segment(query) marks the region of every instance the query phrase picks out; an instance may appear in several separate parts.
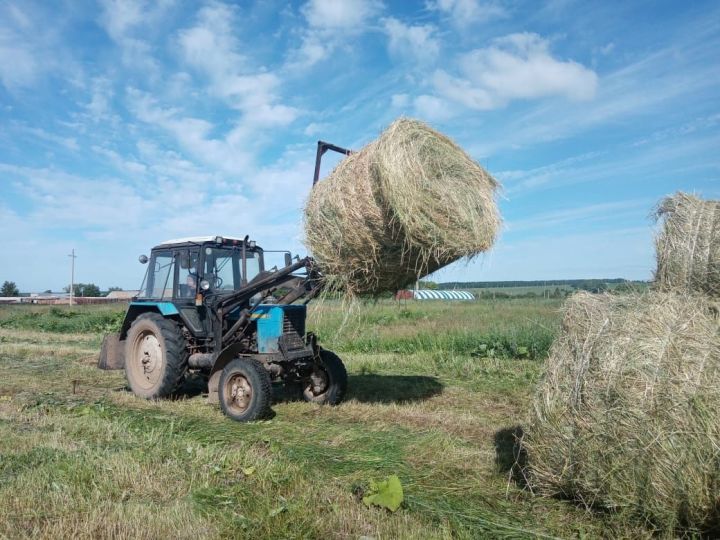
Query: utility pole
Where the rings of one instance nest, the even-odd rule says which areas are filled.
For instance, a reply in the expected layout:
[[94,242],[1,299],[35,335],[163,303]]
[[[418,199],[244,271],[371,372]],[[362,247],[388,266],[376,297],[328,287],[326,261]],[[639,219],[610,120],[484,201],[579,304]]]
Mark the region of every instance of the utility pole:
[[75,259],[77,258],[73,247],[71,254],[67,255],[71,258],[71,278],[69,304],[73,306],[74,286],[74,269]]

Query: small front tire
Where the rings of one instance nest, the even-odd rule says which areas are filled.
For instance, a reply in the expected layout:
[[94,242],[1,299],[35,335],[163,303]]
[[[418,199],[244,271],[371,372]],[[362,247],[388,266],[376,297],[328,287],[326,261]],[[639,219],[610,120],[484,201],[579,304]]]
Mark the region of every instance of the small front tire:
[[259,420],[267,417],[271,414],[272,390],[270,375],[263,364],[256,360],[241,358],[236,358],[227,364],[223,370],[219,382],[218,395],[221,408],[224,414],[236,421],[245,422]]
[[320,361],[313,373],[303,384],[303,397],[305,401],[323,404],[336,405],[340,403],[344,398],[347,390],[348,378],[346,369],[341,359],[333,352],[322,349],[320,351]]

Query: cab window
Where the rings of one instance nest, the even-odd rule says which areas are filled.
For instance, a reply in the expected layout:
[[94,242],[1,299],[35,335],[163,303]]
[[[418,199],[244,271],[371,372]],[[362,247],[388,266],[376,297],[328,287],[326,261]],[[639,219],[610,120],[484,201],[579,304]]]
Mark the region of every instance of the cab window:
[[147,286],[145,287],[143,296],[147,298],[159,299],[172,297],[174,266],[175,259],[172,252],[155,252],[151,258],[151,264],[148,270]]
[[237,251],[225,249],[206,247],[205,270],[205,277],[210,283],[212,288],[217,291],[232,291],[238,289],[240,285],[240,281],[239,256]]
[[198,251],[183,250],[176,253],[176,259],[178,270],[178,276],[176,294],[176,298],[183,299],[194,299],[197,291],[198,283],[197,263],[198,257]]

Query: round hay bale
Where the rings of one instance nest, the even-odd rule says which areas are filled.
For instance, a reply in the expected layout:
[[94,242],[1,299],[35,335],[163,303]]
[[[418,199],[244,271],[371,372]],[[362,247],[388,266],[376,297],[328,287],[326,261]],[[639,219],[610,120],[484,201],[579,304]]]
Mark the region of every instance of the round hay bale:
[[553,346],[536,397],[532,419],[521,441],[527,454],[527,477],[530,487],[541,494],[571,498],[589,507],[612,509],[640,519],[668,535],[681,528],[692,532],[716,530],[720,522],[720,329],[716,309],[706,299],[673,293],[652,292],[627,296],[577,294],[566,303],[561,334]]
[[705,200],[683,193],[678,193],[673,196],[665,198],[657,207],[656,218],[662,222],[662,228],[656,239],[657,268],[655,278],[658,288],[662,290],[694,291],[720,297],[720,201]]
[[463,257],[471,257],[487,250],[493,245],[500,223],[495,193],[500,184],[448,138],[415,119],[398,119],[379,138],[342,161],[328,177],[313,188],[305,208],[305,230],[306,242],[331,287],[355,294],[375,294],[399,289],[419,278]]

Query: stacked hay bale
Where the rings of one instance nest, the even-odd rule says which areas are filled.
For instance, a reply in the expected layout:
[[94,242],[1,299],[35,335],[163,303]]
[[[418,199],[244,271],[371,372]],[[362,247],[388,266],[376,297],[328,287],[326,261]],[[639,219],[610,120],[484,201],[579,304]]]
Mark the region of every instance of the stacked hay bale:
[[705,201],[689,194],[679,193],[674,196],[664,199],[657,208],[656,215],[659,220],[664,222],[663,230],[656,240],[657,269],[655,278],[659,288],[664,290],[694,291],[717,297],[720,296],[720,201]]
[[699,253],[696,246],[718,246],[717,213],[706,210],[719,204],[680,194],[665,200],[659,207],[664,227],[658,238],[658,290],[624,296],[577,294],[565,306],[561,334],[552,347],[537,394],[531,421],[522,442],[528,458],[527,474],[530,487],[541,494],[571,498],[590,507],[611,509],[645,521],[657,530],[673,536],[678,530],[697,532],[717,531],[720,526],[720,328],[716,299],[700,292],[717,291],[706,279],[718,275],[717,256]]
[[342,161],[330,175],[313,188],[305,208],[305,227],[306,243],[320,267],[330,287],[352,294],[375,294],[399,289],[419,278],[463,257],[471,257],[487,250],[493,245],[500,223],[495,197],[499,183],[451,140],[417,120],[401,119],[396,121],[374,141]]

